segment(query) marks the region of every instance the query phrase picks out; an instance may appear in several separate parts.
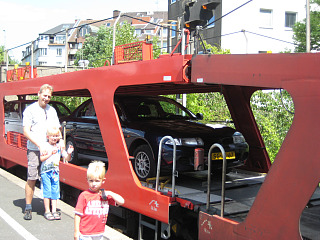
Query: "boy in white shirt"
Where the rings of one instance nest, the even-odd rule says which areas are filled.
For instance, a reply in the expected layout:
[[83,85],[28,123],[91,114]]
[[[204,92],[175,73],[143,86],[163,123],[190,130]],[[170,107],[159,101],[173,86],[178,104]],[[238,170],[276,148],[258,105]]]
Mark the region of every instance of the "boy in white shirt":
[[[59,128],[55,127],[49,127],[47,130],[47,141],[43,147],[44,151],[40,153],[40,159],[42,163],[40,169],[41,183],[41,187],[43,194],[45,211],[44,215],[45,219],[50,220],[61,220],[60,214],[56,212],[57,205],[57,201],[60,197],[59,171],[59,163],[62,155],[64,163],[70,161],[73,150],[73,146],[69,146],[68,151],[62,150],[64,147],[64,143],[59,142],[61,134]],[[50,200],[52,207],[52,213],[50,210]]]

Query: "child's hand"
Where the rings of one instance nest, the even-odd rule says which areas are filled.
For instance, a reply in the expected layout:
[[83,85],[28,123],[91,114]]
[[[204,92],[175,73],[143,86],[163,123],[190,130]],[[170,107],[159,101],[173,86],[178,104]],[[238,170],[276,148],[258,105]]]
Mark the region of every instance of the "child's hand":
[[68,154],[72,154],[73,150],[74,152],[74,147],[71,145],[69,145],[67,152]]
[[57,153],[58,152],[58,148],[56,147],[54,147],[52,151],[52,155]]

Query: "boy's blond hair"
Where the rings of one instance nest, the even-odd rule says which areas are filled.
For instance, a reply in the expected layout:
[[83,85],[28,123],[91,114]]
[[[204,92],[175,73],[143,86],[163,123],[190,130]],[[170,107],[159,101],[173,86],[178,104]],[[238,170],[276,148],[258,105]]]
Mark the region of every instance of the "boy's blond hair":
[[47,136],[51,136],[55,135],[60,134],[60,129],[59,128],[55,126],[50,126],[52,127],[48,127],[47,130]]
[[104,179],[105,177],[106,168],[105,167],[105,163],[104,163],[100,161],[93,161],[88,165],[87,174],[87,179],[89,179],[93,177],[98,177],[100,179]]

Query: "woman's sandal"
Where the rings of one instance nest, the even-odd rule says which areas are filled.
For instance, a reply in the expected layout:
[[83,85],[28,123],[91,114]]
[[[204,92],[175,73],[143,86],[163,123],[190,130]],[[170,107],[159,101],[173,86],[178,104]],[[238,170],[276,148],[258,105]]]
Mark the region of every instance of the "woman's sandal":
[[55,221],[56,220],[61,220],[61,217],[59,213],[55,212],[53,212],[52,215]]
[[51,212],[48,212],[44,214],[44,218],[47,220],[51,221],[55,219]]

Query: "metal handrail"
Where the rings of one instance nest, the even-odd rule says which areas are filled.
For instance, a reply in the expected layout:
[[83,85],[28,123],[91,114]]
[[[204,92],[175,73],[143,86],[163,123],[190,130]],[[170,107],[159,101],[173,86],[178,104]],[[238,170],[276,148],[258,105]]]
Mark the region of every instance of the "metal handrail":
[[211,179],[211,154],[212,150],[216,147],[218,147],[222,153],[223,159],[222,176],[222,180],[221,199],[221,211],[220,216],[223,217],[224,215],[225,194],[225,187],[226,169],[226,154],[224,149],[221,145],[216,143],[211,146],[208,155],[208,175],[207,202],[206,208],[207,212],[209,210],[210,202],[210,197]]
[[164,141],[164,140],[169,139],[172,141],[173,145],[173,159],[172,176],[172,197],[175,197],[175,177],[177,176],[176,167],[176,144],[174,140],[171,136],[166,136],[162,138],[159,144],[159,148],[158,159],[157,167],[156,184],[156,191],[158,191],[159,183],[160,171],[161,159],[162,145]]

